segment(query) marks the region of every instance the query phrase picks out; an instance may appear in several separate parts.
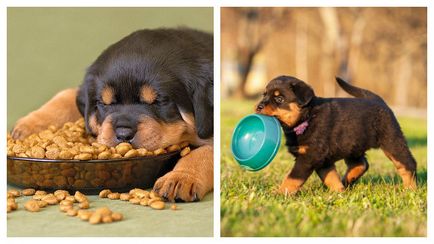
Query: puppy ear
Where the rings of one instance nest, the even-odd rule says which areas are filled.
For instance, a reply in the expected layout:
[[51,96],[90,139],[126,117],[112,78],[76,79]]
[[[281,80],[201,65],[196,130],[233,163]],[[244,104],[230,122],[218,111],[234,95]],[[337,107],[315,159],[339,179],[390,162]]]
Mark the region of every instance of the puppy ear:
[[206,89],[196,89],[192,95],[192,98],[191,98],[194,111],[195,122],[195,126],[197,131],[198,136],[203,139],[209,138],[213,136],[213,94],[212,87]]
[[91,115],[95,112],[96,108],[96,95],[94,83],[94,76],[89,74],[87,74],[82,85],[80,87],[77,95],[76,102],[78,108],[80,112],[84,118],[87,132],[93,134],[93,132],[89,124],[89,120]]
[[300,107],[303,107],[307,105],[312,99],[315,95],[313,90],[310,86],[305,83],[300,81],[300,82],[295,83],[291,84],[291,88],[297,99],[297,102]]

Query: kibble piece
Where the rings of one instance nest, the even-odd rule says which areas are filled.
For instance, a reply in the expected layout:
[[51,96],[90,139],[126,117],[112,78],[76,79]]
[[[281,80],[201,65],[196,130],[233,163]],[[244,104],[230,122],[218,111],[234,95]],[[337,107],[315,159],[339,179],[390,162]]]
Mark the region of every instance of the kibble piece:
[[80,154],[75,156],[74,159],[83,161],[90,160],[91,160],[93,156],[92,155],[91,153],[80,153]]
[[171,210],[178,210],[178,209],[177,205],[173,204],[171,206]]
[[172,145],[168,147],[167,150],[168,152],[172,152],[177,151],[181,149],[179,145]]
[[96,213],[95,213],[91,215],[89,219],[89,223],[92,224],[97,224],[101,222],[102,216],[100,214]]
[[38,190],[33,194],[36,195],[46,195],[47,193],[47,192],[42,190]]
[[32,199],[37,200],[42,200],[42,198],[46,195],[38,195],[36,194],[32,196]]
[[11,208],[12,210],[16,210],[18,207],[17,203],[16,203],[14,198],[8,198],[7,201],[7,206]]
[[38,204],[40,208],[43,208],[47,206],[49,204],[45,201],[41,200],[36,202],[38,203]]
[[148,206],[149,204],[148,205],[149,199],[150,198],[144,198],[140,200],[140,205],[144,206]]
[[150,203],[150,207],[157,210],[161,210],[165,208],[165,203],[161,201],[157,201]]
[[93,214],[92,212],[88,211],[84,212],[80,212],[82,213],[78,212],[77,214],[77,218],[78,216],[81,220],[85,221],[88,221]]
[[30,200],[24,204],[24,206],[27,211],[34,212],[38,212],[40,209],[38,202],[35,200]]
[[119,198],[121,199],[119,200],[126,201],[127,201],[131,199],[131,195],[127,193],[121,193]]
[[140,149],[136,149],[140,157],[141,156],[147,156],[148,151],[144,148],[138,148]]
[[122,158],[122,155],[117,153],[113,153],[115,154],[112,154],[111,158],[114,159]]
[[76,209],[70,208],[72,209],[67,210],[66,215],[71,216],[76,216],[78,211]]
[[15,190],[10,190],[9,189],[8,194],[10,193],[13,197],[20,197],[21,195],[20,191],[13,189]]
[[73,202],[68,200],[62,200],[60,203],[61,206],[73,206]]
[[62,192],[54,195],[57,199],[59,201],[61,201],[65,199],[66,198],[66,194]]
[[133,204],[139,204],[140,203],[140,199],[138,198],[133,198],[129,199],[129,202]]
[[136,191],[134,195],[135,196],[141,199],[144,198],[148,198],[150,197],[150,193],[147,191],[139,189],[139,190]]
[[111,216],[114,222],[115,221],[119,221],[123,219],[123,215],[120,213],[115,212],[111,214]]
[[29,188],[22,190],[22,194],[25,196],[31,196],[35,194],[36,190],[32,188]]
[[111,193],[107,195],[108,198],[112,200],[117,200],[118,198],[119,200],[120,194],[116,192],[117,193]]
[[111,190],[107,189],[102,190],[99,194],[99,197],[102,198],[107,198],[108,194],[112,193]]
[[122,143],[118,144],[115,148],[116,148],[116,152],[121,155],[123,156],[124,155],[130,150],[132,149],[132,145],[128,143]]
[[160,198],[159,194],[154,191],[151,191],[149,197],[152,199],[156,198],[160,199]]
[[184,148],[188,146],[189,144],[189,142],[185,141],[179,144],[180,148]]
[[160,148],[156,150],[152,153],[155,155],[160,155],[166,153],[166,150],[162,148]]
[[138,151],[134,149],[130,149],[127,153],[125,153],[124,157],[127,158],[129,158],[138,157],[139,155]]
[[97,209],[96,208],[95,213],[97,213],[103,216],[107,215],[111,215],[112,213],[112,211],[107,207],[102,207]]
[[88,209],[89,207],[89,202],[88,201],[84,201],[79,203],[79,208],[82,209]]
[[69,195],[67,196],[66,196],[64,200],[65,200],[69,201],[73,203],[76,202],[75,197],[70,195]]
[[87,197],[82,193],[78,191],[76,191],[74,196],[76,201],[82,203],[80,202],[88,201]]
[[7,206],[7,213],[9,213],[13,211],[11,206]]
[[52,194],[48,194],[44,196],[41,200],[46,202],[50,205],[53,205],[58,204],[58,199]]
[[111,157],[111,153],[107,151],[102,151],[104,152],[99,153],[97,158],[101,160],[109,159]]
[[71,205],[60,205],[59,207],[60,211],[65,212],[66,212],[74,207]]
[[104,215],[106,216],[102,216],[102,222],[105,223],[109,223],[113,222],[113,220],[111,216],[112,215]]
[[44,158],[45,156],[45,149],[40,146],[33,146],[30,153],[33,158]]
[[181,152],[180,154],[182,158],[183,157],[190,153],[190,149],[191,151],[190,147],[185,147]]

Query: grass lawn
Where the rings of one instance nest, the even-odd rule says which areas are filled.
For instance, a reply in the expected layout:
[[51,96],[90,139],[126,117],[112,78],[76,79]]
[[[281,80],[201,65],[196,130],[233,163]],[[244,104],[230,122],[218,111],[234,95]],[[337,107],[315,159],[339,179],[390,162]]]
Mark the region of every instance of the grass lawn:
[[[312,175],[303,187],[301,191],[294,196],[286,198],[272,193],[294,165],[294,158],[287,152],[283,141],[280,150],[271,164],[259,172],[248,172],[241,169],[231,155],[230,142],[233,128],[240,119],[253,111],[254,103],[238,100],[223,100],[221,107],[221,236],[426,236],[427,228],[427,128],[426,119],[398,118],[413,154],[418,164],[418,188],[415,192],[401,189],[401,181],[392,163],[384,155],[381,150],[370,150],[367,155],[370,166],[369,170],[354,186],[342,193],[332,193],[325,188],[316,174]],[[344,161],[340,161],[336,164],[341,176],[345,170]]]

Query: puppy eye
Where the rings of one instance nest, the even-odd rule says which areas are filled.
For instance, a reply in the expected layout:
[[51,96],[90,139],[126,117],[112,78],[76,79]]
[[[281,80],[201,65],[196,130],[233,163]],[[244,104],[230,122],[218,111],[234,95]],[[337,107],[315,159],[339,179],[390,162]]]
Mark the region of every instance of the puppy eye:
[[284,98],[281,96],[277,96],[274,98],[277,104],[278,102],[280,104],[284,102]]

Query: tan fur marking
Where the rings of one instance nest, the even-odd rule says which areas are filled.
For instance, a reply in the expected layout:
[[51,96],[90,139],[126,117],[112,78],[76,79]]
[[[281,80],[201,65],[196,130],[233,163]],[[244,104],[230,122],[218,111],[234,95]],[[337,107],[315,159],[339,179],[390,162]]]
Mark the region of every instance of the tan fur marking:
[[94,114],[92,114],[89,119],[89,125],[91,130],[94,134],[98,134],[99,133],[99,129],[100,127],[97,122],[96,115]]
[[53,125],[59,128],[65,123],[75,121],[82,117],[77,107],[76,102],[78,88],[73,88],[64,90],[58,93],[46,103],[38,109],[23,117],[17,121],[11,134],[14,139],[22,139],[34,133],[37,133],[49,127],[47,126]]
[[274,92],[274,96],[279,96],[280,94],[279,90],[275,90]]
[[155,90],[150,86],[144,85],[141,89],[141,96],[140,98],[142,102],[147,102],[145,103],[151,104],[154,102],[157,97],[157,94]]
[[104,87],[101,93],[101,98],[104,104],[108,105],[112,103],[114,98],[114,91],[112,87],[107,87],[109,86],[105,87]]
[[299,146],[298,149],[298,154],[306,154],[309,147],[307,146]]
[[278,108],[274,108],[270,105],[266,105],[263,110],[259,113],[263,114],[276,117],[280,120],[286,124],[291,127],[295,125],[298,121],[300,117],[300,110],[301,110],[296,103],[289,103],[289,110],[287,109]]
[[209,145],[202,146],[192,151],[187,155],[179,160],[175,166],[174,170],[170,172],[158,179],[153,188],[161,195],[165,194],[170,201],[177,197],[187,201],[192,201],[196,197],[193,195],[197,194],[198,199],[202,199],[205,194],[213,189],[213,147]]
[[97,139],[98,143],[99,143],[112,147],[116,145],[115,140],[115,135],[111,121],[112,121],[111,116],[107,116],[100,127],[98,129],[98,134]]
[[323,183],[327,186],[332,190],[338,192],[342,192],[344,191],[344,187],[340,179],[338,172],[337,172],[335,167],[331,167],[329,168],[316,170]]
[[288,195],[296,193],[301,187],[304,184],[305,180],[292,178],[288,176],[284,179],[279,188],[279,193],[286,195]]
[[346,173],[344,177],[347,183],[350,184],[357,180],[359,178],[365,173],[367,169],[365,165],[358,165],[347,169]]
[[403,181],[403,184],[404,188],[413,189],[417,189],[416,178],[415,172],[412,172],[406,169],[404,164],[397,160],[388,152],[384,150],[383,151],[388,158],[393,162],[397,170]]

